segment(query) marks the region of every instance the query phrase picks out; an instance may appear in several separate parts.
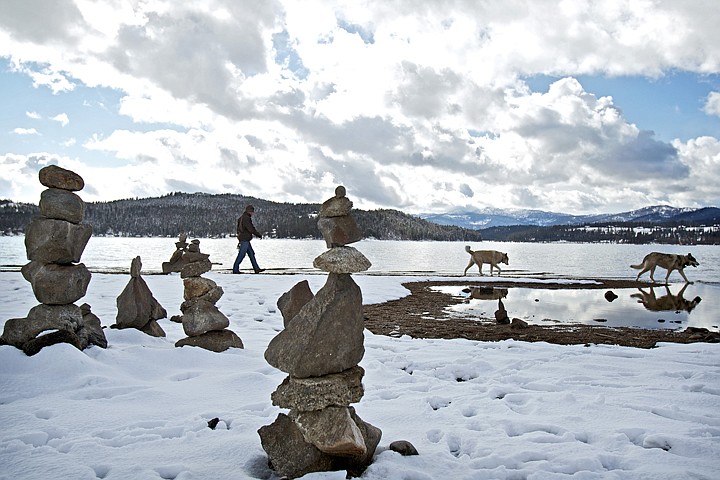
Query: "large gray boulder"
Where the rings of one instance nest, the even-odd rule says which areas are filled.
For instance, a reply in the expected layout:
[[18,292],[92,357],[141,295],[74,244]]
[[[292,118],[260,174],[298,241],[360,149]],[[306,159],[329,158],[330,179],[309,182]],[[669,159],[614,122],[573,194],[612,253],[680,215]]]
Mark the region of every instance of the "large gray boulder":
[[321,410],[302,412],[291,411],[291,418],[299,428],[305,441],[312,444],[321,451],[332,455],[349,456],[359,456],[367,454],[367,448],[360,428],[351,417],[349,407],[332,406]]
[[60,343],[69,343],[81,351],[93,345],[107,348],[107,340],[105,336],[99,319],[91,313],[89,305],[84,304],[80,307],[70,305],[54,306],[40,305],[31,310],[27,318],[8,320],[4,334],[0,339],[0,343],[5,342],[23,350],[26,355],[31,356],[39,352],[42,348]]
[[362,232],[351,215],[336,217],[322,217],[318,219],[317,225],[325,241],[328,248],[347,245],[358,241],[362,239]]
[[217,284],[213,280],[202,277],[188,277],[183,280],[184,289],[183,292],[185,300],[201,297],[217,287]]
[[49,188],[41,193],[39,205],[40,214],[48,218],[62,220],[77,224],[81,223],[84,217],[85,209],[85,202],[78,196],[70,191],[56,188]]
[[353,204],[346,196],[346,189],[342,186],[338,186],[335,191],[335,196],[325,201],[321,206],[319,214],[318,227],[326,242],[327,248],[342,246],[358,241],[362,239],[362,232],[351,215],[351,211]]
[[81,328],[83,319],[80,308],[74,304],[64,305],[51,305],[39,304],[30,310],[27,317],[11,319],[6,321],[3,333],[0,339],[6,343],[22,349],[24,344],[45,332],[59,330],[65,330],[74,334]]
[[185,334],[191,337],[201,335],[214,330],[223,330],[229,326],[229,319],[212,303],[202,300],[186,302],[190,304],[185,309],[181,308],[183,315],[182,323]]
[[85,296],[91,277],[90,273],[84,264],[72,264],[68,265],[48,264],[33,261],[22,267],[21,272],[25,279],[30,282],[35,296],[40,303],[51,305],[58,305],[71,304]]
[[258,431],[262,447],[267,454],[271,468],[280,476],[294,479],[312,472],[346,470],[351,477],[359,477],[371,463],[382,433],[379,429],[363,421],[356,413],[352,407],[347,409],[350,417],[362,437],[365,448],[365,453],[358,455],[333,455],[323,452],[314,445],[306,441],[303,432],[291,418],[281,413],[271,425],[261,427]]
[[325,285],[321,288],[312,300],[307,303],[283,331],[271,340],[265,353],[265,359],[271,365],[295,377],[302,378],[326,375],[341,372],[357,365],[364,355],[364,327],[361,290],[348,274],[330,273]]
[[262,447],[267,454],[270,466],[279,476],[294,479],[312,472],[317,472],[337,470],[333,457],[322,452],[313,445],[305,441],[301,431],[297,426],[287,415],[280,413],[272,424],[261,427],[258,431]]
[[83,251],[92,234],[92,227],[87,224],[75,224],[62,220],[50,219],[43,217],[37,217],[26,227],[25,240],[26,251],[28,260],[43,263],[49,263],[66,264],[79,262]]

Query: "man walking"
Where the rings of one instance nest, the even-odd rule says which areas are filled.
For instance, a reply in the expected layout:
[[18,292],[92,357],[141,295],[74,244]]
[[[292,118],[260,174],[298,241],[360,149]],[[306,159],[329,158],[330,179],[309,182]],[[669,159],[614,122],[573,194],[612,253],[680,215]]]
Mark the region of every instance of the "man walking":
[[233,266],[232,274],[240,274],[239,266],[247,253],[255,273],[259,273],[265,270],[260,268],[257,263],[254,250],[251,245],[252,236],[262,238],[261,234],[255,228],[252,221],[252,216],[254,213],[254,207],[251,205],[247,205],[242,215],[238,218],[237,225],[237,236],[239,243],[238,247],[239,251]]

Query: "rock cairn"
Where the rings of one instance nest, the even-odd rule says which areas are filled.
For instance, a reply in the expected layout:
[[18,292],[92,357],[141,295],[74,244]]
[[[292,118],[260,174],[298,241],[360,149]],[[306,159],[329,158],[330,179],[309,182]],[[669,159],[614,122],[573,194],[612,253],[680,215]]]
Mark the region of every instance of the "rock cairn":
[[118,312],[116,318],[116,323],[110,327],[122,329],[129,328],[135,328],[149,335],[157,337],[165,337],[166,333],[156,321],[167,317],[167,312],[154,297],[145,281],[141,276],[142,259],[138,256],[133,259],[131,263],[130,274],[131,278],[125,288],[117,298],[116,302]]
[[361,233],[350,213],[352,202],[345,197],[345,188],[339,185],[333,197],[322,204],[318,225],[329,249],[314,260],[314,266],[329,273],[325,284],[314,296],[306,281],[298,283],[277,301],[286,327],[270,343],[264,356],[269,364],[289,374],[271,396],[273,405],[289,409],[289,414],[280,413],[274,422],[258,430],[262,445],[268,456],[271,467],[278,475],[296,478],[311,472],[347,470],[349,476],[360,476],[371,462],[382,434],[381,430],[362,420],[349,404],[359,402],[364,393],[362,382],[364,371],[358,364],[364,355],[364,325],[361,290],[351,277],[352,273],[368,270],[371,264],[363,254],[346,244],[361,240]]
[[208,255],[200,252],[199,240],[192,240],[187,250],[182,256],[182,261],[186,263],[179,272],[184,284],[184,300],[180,308],[182,313],[181,320],[185,334],[189,337],[180,340],[175,343],[175,347],[195,346],[216,352],[221,352],[230,348],[244,348],[242,341],[235,333],[228,329],[229,320],[215,305],[225,292],[213,280],[202,277],[202,274],[212,270],[212,265]]
[[[40,215],[34,218],[26,228],[25,241],[27,257],[30,262],[21,268],[21,272],[24,278],[31,283],[33,292],[40,304],[32,308],[26,318],[11,319],[6,322],[0,343],[9,344],[21,349],[28,355],[33,355],[45,346],[57,343],[69,343],[82,350],[91,345],[107,347],[107,340],[96,316],[84,318],[82,309],[73,303],[85,296],[91,277],[90,273],[84,264],[79,263],[83,251],[92,234],[92,226],[83,223],[85,208],[84,202],[75,192],[84,189],[84,180],[74,172],[52,165],[39,170],[39,183],[48,188],[41,193],[39,205]],[[85,304],[88,315],[90,315],[89,306]]]
[[186,253],[191,253],[190,249],[191,245],[196,245],[191,248],[195,249],[195,253],[199,253],[199,241],[195,240],[196,244],[187,244],[187,233],[181,233],[177,242],[175,243],[176,249],[168,262],[162,262],[162,272],[165,274],[176,272],[180,272],[185,265],[192,262],[193,255],[188,256],[188,258],[184,258]]

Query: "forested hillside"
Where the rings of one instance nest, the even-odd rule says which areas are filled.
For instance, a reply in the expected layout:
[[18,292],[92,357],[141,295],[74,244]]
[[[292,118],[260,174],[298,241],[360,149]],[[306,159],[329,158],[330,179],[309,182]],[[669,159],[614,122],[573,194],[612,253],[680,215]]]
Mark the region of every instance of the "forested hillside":
[[[320,204],[279,203],[230,193],[221,195],[174,193],[159,198],[131,199],[108,202],[87,203],[85,222],[91,224],[96,235],[141,236],[164,236],[175,237],[186,231],[190,237],[200,238],[234,236],[237,218],[248,203],[256,206],[255,226],[266,235],[277,238],[322,238],[316,224]],[[353,215],[366,238],[400,240],[489,241],[542,242],[594,242],[686,244],[720,244],[720,227],[715,223],[699,222],[692,218],[651,222],[644,221],[615,222],[607,224],[586,224],[546,226],[522,225],[495,227],[478,230],[434,223],[394,210],[384,209],[367,211],[354,208]],[[36,205],[0,200],[0,234],[23,233],[25,227],[39,211]]]
[[544,227],[521,225],[515,226],[493,227],[480,230],[485,240],[490,241],[537,242],[551,242],[596,243],[601,242],[614,243],[647,244],[653,243],[662,244],[704,244],[715,245],[720,244],[720,227],[716,225],[710,226],[700,226],[665,224],[661,225],[644,222],[624,222],[608,225],[601,224],[589,225],[561,225]]
[[[175,193],[158,198],[136,199],[90,203],[86,205],[85,223],[92,224],[95,235],[143,236],[176,236],[185,231],[189,236],[203,238],[212,237],[235,236],[236,220],[247,204],[253,204],[257,210],[253,220],[257,229],[266,235],[278,238],[322,238],[316,224],[320,204],[302,204],[280,203],[234,194],[213,195],[200,193],[191,194]],[[354,209],[352,213],[366,238],[405,240],[456,240],[481,241],[481,233],[454,226],[443,226],[394,210],[379,210],[367,211]],[[0,201],[0,230],[8,234],[23,232],[25,227],[38,212],[38,207],[30,204],[18,204],[7,201]]]

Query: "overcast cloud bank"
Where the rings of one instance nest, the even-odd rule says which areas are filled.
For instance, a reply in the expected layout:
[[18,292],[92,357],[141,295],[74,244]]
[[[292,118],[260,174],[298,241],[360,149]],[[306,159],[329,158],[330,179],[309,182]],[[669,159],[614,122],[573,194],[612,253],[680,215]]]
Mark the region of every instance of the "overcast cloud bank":
[[[10,69],[1,78],[32,79],[34,97],[10,100],[11,122],[1,134],[7,149],[0,151],[0,197],[36,203],[40,191],[36,171],[51,162],[80,173],[87,183],[85,201],[154,196],[174,191],[235,192],[276,201],[320,202],[339,184],[345,185],[359,208],[392,207],[413,213],[477,207],[530,208],[579,214],[624,211],[656,204],[696,207],[720,204],[720,142],[717,134],[661,139],[648,127],[631,122],[615,99],[586,90],[580,76],[669,78],[681,71],[710,86],[688,106],[716,131],[720,114],[720,30],[720,11],[712,1],[528,2],[416,2],[270,1],[257,4],[224,0],[189,4],[159,0],[124,2],[9,0],[0,3],[0,53]],[[529,80],[539,75],[555,78],[547,90],[532,90]],[[657,98],[665,107],[675,100]],[[44,104],[40,96],[53,92]]]

